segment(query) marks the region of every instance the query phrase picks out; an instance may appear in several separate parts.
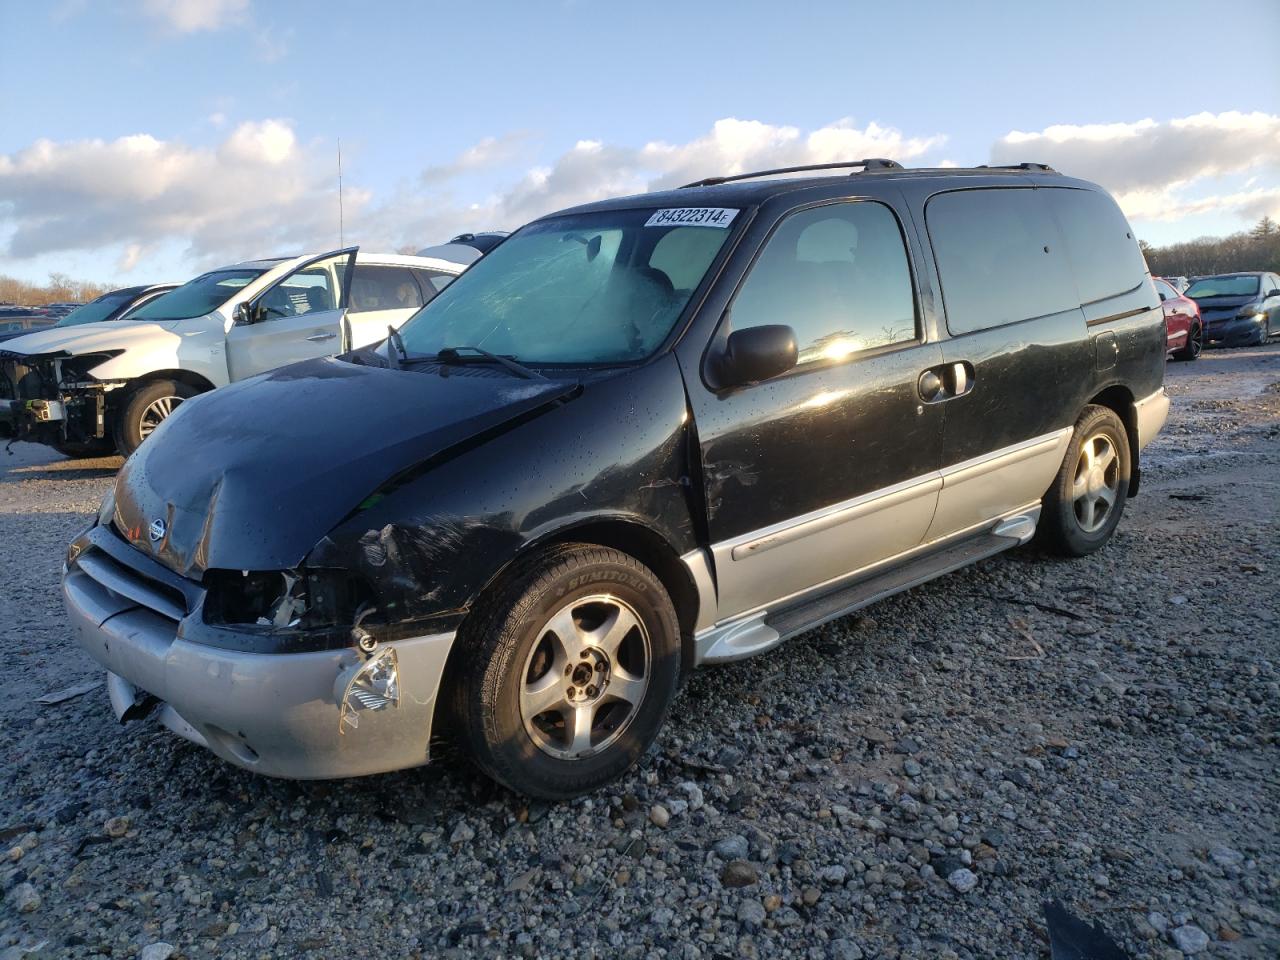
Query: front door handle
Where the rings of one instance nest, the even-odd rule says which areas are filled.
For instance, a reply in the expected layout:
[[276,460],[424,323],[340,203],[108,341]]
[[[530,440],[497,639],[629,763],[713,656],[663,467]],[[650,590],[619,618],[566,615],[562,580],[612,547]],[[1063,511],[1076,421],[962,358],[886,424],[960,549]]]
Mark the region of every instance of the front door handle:
[[972,364],[966,361],[958,361],[944,364],[929,368],[922,372],[918,380],[917,388],[921,399],[927,403],[935,403],[963,396],[972,390],[975,380],[975,374]]
[[334,333],[331,332],[327,333],[317,334],[304,338],[308,341],[313,342],[327,341],[328,340],[335,339],[337,335]]

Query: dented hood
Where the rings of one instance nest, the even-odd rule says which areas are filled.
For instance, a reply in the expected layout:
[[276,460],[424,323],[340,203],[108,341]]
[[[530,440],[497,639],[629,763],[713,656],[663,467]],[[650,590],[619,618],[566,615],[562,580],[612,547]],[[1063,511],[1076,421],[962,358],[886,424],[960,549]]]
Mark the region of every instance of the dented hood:
[[520,380],[506,375],[470,375],[480,371],[450,368],[398,371],[326,358],[292,365],[186,401],[126,463],[117,478],[115,519],[120,530],[136,546],[185,576],[198,577],[207,569],[274,570],[296,567],[318,540],[388,478],[427,459],[444,455],[457,444],[484,438],[576,391],[577,381]]
[[28,356],[63,352],[74,355],[117,349],[124,350],[139,342],[158,337],[173,338],[174,322],[110,321],[61,327],[50,326],[7,341],[4,350]]

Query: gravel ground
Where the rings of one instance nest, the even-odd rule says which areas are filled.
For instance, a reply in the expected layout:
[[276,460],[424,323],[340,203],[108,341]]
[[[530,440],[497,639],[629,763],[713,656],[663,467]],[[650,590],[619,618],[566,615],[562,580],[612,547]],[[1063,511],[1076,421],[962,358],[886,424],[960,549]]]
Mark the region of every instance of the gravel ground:
[[1224,352],[1168,369],[1174,417],[1147,457],[1144,483],[1110,547],[1087,560],[1064,562],[1027,549],[1008,553],[816,630],[755,661],[702,671],[689,682],[657,747],[625,780],[598,796],[563,805],[526,804],[447,755],[421,770],[355,781],[301,784],[245,774],[148,723],[117,726],[101,687],[57,705],[37,705],[34,697],[101,677],[68,637],[56,587],[63,546],[95,507],[119,460],[73,463],[26,444],[0,460],[0,616],[9,666],[0,703],[0,887],[0,957],[305,957],[506,956],[965,958],[1049,956],[1042,903],[1050,897],[1106,929],[1136,958],[1280,956],[1280,763],[1280,613],[1275,582],[1280,570],[1280,346]]

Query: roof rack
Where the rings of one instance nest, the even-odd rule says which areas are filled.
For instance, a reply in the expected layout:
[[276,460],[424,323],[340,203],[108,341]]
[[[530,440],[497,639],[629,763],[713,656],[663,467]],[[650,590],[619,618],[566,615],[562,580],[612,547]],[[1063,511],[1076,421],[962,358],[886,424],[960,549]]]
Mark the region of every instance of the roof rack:
[[733,175],[710,177],[684,185],[679,189],[716,185],[724,183],[788,173],[848,168],[859,168],[866,170],[903,169],[902,165],[894,160],[879,158],[870,158],[855,161],[793,166]]
[[1017,164],[997,165],[979,165],[976,169],[1022,170],[1029,171],[1052,172],[1058,172],[1048,164],[1036,162],[1022,162]]

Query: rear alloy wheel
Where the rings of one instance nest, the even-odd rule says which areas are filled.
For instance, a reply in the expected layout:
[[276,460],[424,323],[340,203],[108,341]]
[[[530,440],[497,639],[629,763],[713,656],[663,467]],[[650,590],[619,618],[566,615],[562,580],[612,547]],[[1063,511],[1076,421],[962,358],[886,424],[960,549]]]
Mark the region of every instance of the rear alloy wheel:
[[1194,361],[1200,357],[1203,347],[1203,331],[1200,324],[1192,324],[1188,334],[1187,341],[1183,348],[1173,353],[1173,359],[1179,361]]
[[130,391],[117,417],[115,435],[117,449],[122,456],[128,456],[138,448],[183,401],[197,394],[197,390],[185,383],[166,379],[148,380]]
[[645,566],[621,551],[585,544],[556,545],[520,562],[476,604],[459,633],[447,683],[452,690],[451,726],[473,760],[485,773],[521,794],[547,799],[564,799],[600,788],[629,769],[657,737],[677,688],[680,669],[680,631],[674,608],[660,580]]
[[1100,548],[1109,540],[1123,513],[1130,481],[1131,463],[1127,433],[1118,416],[1108,408],[1090,404],[1075,423],[1073,437],[1053,485],[1044,498],[1039,532],[1041,539],[1058,552],[1071,556],[1084,556]]

